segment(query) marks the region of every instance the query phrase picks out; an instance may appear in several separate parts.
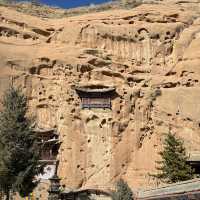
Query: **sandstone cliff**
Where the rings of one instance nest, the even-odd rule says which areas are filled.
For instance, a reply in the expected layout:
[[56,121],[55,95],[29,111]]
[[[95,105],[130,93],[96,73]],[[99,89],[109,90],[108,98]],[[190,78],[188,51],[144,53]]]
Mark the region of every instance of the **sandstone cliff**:
[[[184,139],[188,151],[200,151],[200,134],[199,130],[200,124],[200,56],[200,2],[192,1],[162,1],[155,4],[144,4],[131,10],[115,10],[98,13],[59,19],[44,19],[26,15],[4,7],[0,7],[0,96],[8,88],[11,83],[24,89],[29,99],[30,111],[31,115],[36,117],[37,127],[47,130],[53,129],[57,131],[61,144],[58,157],[60,161],[59,168],[59,175],[66,186],[74,188],[83,187],[110,186],[120,177],[124,177],[133,188],[151,185],[157,183],[147,175],[155,170],[155,161],[159,159],[158,153],[162,147],[164,134],[170,130]],[[86,87],[112,87],[117,89],[112,99],[112,110],[106,109],[81,109],[81,102],[75,88]]]

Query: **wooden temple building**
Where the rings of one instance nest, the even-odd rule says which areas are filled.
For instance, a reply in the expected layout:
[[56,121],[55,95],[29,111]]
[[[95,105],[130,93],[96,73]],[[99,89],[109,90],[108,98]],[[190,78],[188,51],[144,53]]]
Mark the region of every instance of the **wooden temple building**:
[[106,109],[106,108],[110,109],[112,108],[111,101],[115,93],[115,88],[113,87],[99,86],[91,87],[87,86],[89,87],[76,87],[76,90],[78,94],[81,99],[81,105],[82,109],[101,108]]
[[107,191],[99,189],[77,189],[75,190],[70,190],[62,192],[60,196],[61,198],[59,199],[64,200],[92,200],[90,199],[99,200],[112,200],[112,198],[111,191]]
[[53,163],[55,161],[58,154],[59,146],[59,142],[58,135],[55,131],[54,129],[47,130],[39,129],[35,130],[35,131],[38,135],[40,140],[39,142],[42,147],[41,150],[41,162]]
[[37,128],[35,131],[39,138],[39,143],[41,147],[41,155],[40,162],[43,164],[45,164],[44,173],[39,175],[38,178],[42,180],[48,180],[55,174],[57,159],[58,152],[60,144],[57,132],[53,129],[48,129],[50,130],[45,129],[41,129]]

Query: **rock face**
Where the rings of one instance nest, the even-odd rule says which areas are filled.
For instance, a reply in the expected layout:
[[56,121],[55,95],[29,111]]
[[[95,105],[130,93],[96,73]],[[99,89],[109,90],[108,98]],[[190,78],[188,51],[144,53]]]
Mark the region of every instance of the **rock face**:
[[[118,178],[122,177],[134,188],[157,184],[148,174],[155,172],[155,161],[159,159],[158,153],[162,148],[164,134],[170,130],[184,140],[188,151],[200,151],[200,101],[200,62],[199,58],[200,50],[200,22],[199,3],[194,1],[167,1],[154,4],[144,4],[132,10],[117,10],[60,19],[42,19],[22,14],[4,7],[0,7],[0,96],[12,84],[22,87],[29,99],[30,114],[36,118],[37,126],[42,129],[55,129],[59,135],[61,143],[58,156],[60,162],[58,172],[64,186],[72,188],[81,188],[110,187]],[[93,88],[115,88],[115,94],[111,96],[112,109],[103,108],[82,109],[80,96],[77,92],[76,87]]]

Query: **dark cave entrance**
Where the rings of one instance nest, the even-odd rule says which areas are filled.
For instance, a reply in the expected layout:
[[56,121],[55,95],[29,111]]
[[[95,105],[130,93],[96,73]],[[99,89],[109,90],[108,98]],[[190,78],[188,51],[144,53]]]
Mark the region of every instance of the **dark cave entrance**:
[[195,175],[196,173],[199,177],[200,175],[200,152],[196,151],[198,152],[194,151],[196,152],[191,152],[189,155],[189,157],[187,162],[195,171]]

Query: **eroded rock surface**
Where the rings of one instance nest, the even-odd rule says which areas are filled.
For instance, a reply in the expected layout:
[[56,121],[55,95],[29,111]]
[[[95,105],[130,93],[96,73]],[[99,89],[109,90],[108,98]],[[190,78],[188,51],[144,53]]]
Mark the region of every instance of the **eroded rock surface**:
[[[200,67],[200,22],[199,3],[194,1],[166,1],[155,4],[144,4],[132,10],[117,10],[60,19],[41,19],[16,12],[3,7],[0,8],[0,95],[12,84],[22,87],[29,98],[30,114],[36,117],[37,126],[42,129],[55,129],[59,135],[61,143],[58,157],[60,161],[59,168],[59,175],[62,179],[62,183],[71,188],[86,187],[109,187],[121,176],[134,188],[152,185],[157,183],[148,175],[155,171],[155,161],[159,159],[158,153],[161,149],[164,136],[170,130],[184,139],[188,151],[200,151],[200,134],[199,130],[200,122]],[[100,85],[116,88],[116,93],[112,98],[112,109],[81,109],[81,101],[75,87],[87,85],[94,86]]]

